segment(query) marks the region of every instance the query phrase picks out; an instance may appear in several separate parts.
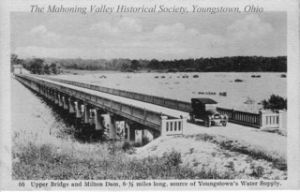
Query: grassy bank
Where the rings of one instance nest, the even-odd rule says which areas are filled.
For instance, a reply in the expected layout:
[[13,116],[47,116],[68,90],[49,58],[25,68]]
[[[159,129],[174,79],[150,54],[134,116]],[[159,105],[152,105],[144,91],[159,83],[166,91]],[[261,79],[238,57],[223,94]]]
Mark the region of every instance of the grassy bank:
[[82,144],[79,148],[71,150],[58,148],[50,144],[43,144],[39,146],[32,143],[29,143],[21,147],[22,146],[14,147],[13,158],[13,179],[29,179],[33,180],[38,179],[231,179],[232,177],[228,171],[228,174],[219,175],[217,170],[205,170],[195,171],[182,165],[181,153],[173,151],[164,154],[160,157],[149,157],[141,159],[131,158],[129,156],[122,148],[120,144],[104,144],[91,146],[91,144]]
[[231,178],[240,179],[287,179],[287,167],[286,160],[279,155],[278,157],[276,153],[270,153],[254,146],[243,143],[241,141],[231,140],[221,136],[214,136],[206,134],[196,134],[198,135],[185,136],[163,137],[159,138],[146,146],[139,148],[134,156],[138,158],[144,158],[150,156],[156,156],[160,157],[167,151],[175,150],[181,154],[182,162],[182,166],[190,168],[195,171],[212,170],[216,170],[218,174],[224,176],[229,174]]
[[286,158],[282,157],[282,156],[275,152],[270,152],[266,151],[262,148],[244,143],[240,141],[234,140],[230,140],[222,136],[213,136],[206,134],[197,134],[199,135],[191,136],[184,136],[187,138],[194,138],[198,140],[206,141],[214,143],[218,145],[223,149],[240,153],[248,155],[255,159],[260,159],[268,161],[272,163],[274,167],[280,170],[286,171],[287,169],[287,163]]

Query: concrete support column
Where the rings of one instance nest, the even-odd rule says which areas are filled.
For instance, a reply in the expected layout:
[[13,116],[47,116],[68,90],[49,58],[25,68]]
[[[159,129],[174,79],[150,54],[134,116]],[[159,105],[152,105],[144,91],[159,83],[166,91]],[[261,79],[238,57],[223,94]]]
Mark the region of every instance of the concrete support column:
[[47,99],[48,97],[48,92],[47,94],[48,89],[46,88],[44,88],[44,95]]
[[123,119],[119,119],[121,120],[115,121],[116,131],[116,137],[119,139],[124,140],[125,138],[126,131],[125,130],[125,121]]
[[49,100],[53,101],[52,94],[52,90],[50,88],[49,90]]
[[57,92],[54,92],[54,97],[53,95],[54,99],[54,103],[58,105],[59,103],[58,96]]
[[67,96],[63,95],[65,96],[62,96],[63,104],[63,108],[66,110],[68,110],[69,105],[68,102]]
[[135,132],[135,143],[142,144],[143,134],[143,130],[140,129],[136,129]]
[[161,135],[163,136],[167,134],[166,126],[166,122],[168,118],[167,116],[161,116]]
[[62,107],[63,107],[62,95],[59,93],[58,94],[58,98],[59,106]]
[[81,106],[78,101],[75,101],[74,104],[76,116],[76,118],[81,118],[82,117]]
[[98,130],[103,130],[104,128],[102,123],[103,121],[103,119],[99,110],[98,109],[94,109],[93,111],[94,113],[94,117],[95,129]]
[[147,129],[144,129],[143,132],[142,136],[143,138],[147,138],[149,140],[147,141],[152,141],[154,139],[154,135],[153,132]]
[[53,90],[51,90],[51,97],[53,102],[55,102],[55,91]]
[[50,99],[50,90],[48,89],[46,89],[46,95],[47,99],[51,100]]
[[111,140],[112,139],[116,139],[116,128],[114,116],[112,114],[108,115],[110,116],[110,124],[109,129],[110,127],[109,131]]
[[124,124],[125,130],[124,129],[125,132],[124,139],[129,142],[130,140],[130,127],[127,121],[125,121],[125,126]]
[[70,115],[71,114],[75,113],[75,108],[74,103],[70,97],[68,98],[69,110]]
[[135,130],[134,126],[130,126],[129,129],[129,141],[134,142],[135,142]]
[[95,123],[95,118],[94,109],[89,109],[89,115],[90,113],[89,119],[89,123],[90,125],[94,125]]
[[105,126],[104,134],[108,136],[111,139],[115,139],[116,137],[116,131],[114,118],[112,114],[103,114],[102,117],[104,118]]
[[84,106],[84,123],[88,124],[89,122],[90,115],[90,111],[88,105],[86,104],[82,105]]

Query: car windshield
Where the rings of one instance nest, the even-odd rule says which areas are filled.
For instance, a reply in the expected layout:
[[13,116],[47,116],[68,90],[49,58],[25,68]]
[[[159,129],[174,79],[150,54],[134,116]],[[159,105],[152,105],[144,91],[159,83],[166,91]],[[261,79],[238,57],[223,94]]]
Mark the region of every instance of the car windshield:
[[208,116],[209,115],[215,115],[219,113],[215,110],[211,110],[213,109],[207,111]]
[[214,117],[214,119],[220,119],[222,117],[218,114],[215,114]]

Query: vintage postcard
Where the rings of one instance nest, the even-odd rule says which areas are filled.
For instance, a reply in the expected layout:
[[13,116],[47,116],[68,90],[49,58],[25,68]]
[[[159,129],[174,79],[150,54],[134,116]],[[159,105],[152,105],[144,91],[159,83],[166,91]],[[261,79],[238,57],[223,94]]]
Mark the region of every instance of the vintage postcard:
[[262,0],[223,1],[179,0],[89,0],[81,1],[59,0],[9,0],[0,2],[1,40],[1,114],[1,143],[1,165],[0,190],[186,190],[279,189],[300,189],[300,123],[299,5],[297,0],[280,1]]

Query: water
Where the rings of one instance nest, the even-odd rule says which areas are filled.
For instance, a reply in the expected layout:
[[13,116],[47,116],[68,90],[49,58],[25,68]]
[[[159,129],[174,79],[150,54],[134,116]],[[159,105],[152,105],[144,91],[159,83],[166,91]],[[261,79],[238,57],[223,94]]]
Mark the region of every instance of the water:
[[11,83],[12,87],[12,92],[11,96],[12,100],[12,109],[11,113],[12,121],[13,137],[18,138],[19,142],[33,141],[40,144],[47,143],[57,143],[65,141],[80,142],[97,142],[102,140],[101,134],[94,134],[92,127],[85,126],[75,118],[42,97],[21,84],[18,80],[13,79]]
[[[257,112],[262,107],[260,103],[262,100],[267,99],[273,94],[279,95],[286,98],[287,96],[287,78],[281,78],[281,73],[106,73],[98,73],[74,75],[71,74],[55,76],[61,78],[71,80],[96,84],[101,86],[125,90],[181,100],[189,102],[191,98],[198,97],[209,97],[219,102],[219,106],[222,107],[252,112]],[[215,92],[216,95],[201,94],[201,92]],[[219,92],[226,92],[228,96],[220,96]],[[257,78],[250,77],[253,75],[261,75]],[[235,82],[236,78],[242,80],[242,82]],[[187,76],[187,78],[183,78],[183,76]],[[198,77],[194,77],[196,74]]]

